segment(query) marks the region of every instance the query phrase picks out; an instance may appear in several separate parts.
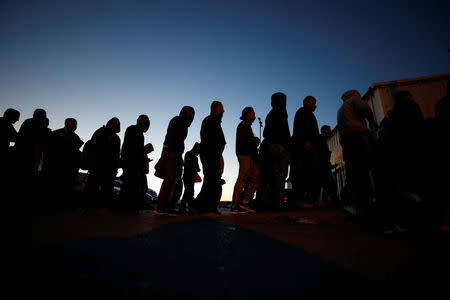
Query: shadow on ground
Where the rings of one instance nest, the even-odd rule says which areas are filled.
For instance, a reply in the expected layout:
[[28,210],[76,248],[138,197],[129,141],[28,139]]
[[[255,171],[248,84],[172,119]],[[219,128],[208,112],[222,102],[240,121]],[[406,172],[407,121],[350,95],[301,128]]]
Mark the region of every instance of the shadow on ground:
[[33,295],[86,296],[144,296],[156,299],[168,299],[184,297],[202,299],[221,299],[316,298],[327,298],[343,296],[347,298],[366,298],[372,289],[368,280],[302,250],[255,232],[207,219],[201,219],[190,222],[168,224],[130,238],[109,238],[105,237],[66,242],[55,245],[35,248],[28,253],[27,271],[23,273],[21,280],[24,289],[17,292],[32,291]]

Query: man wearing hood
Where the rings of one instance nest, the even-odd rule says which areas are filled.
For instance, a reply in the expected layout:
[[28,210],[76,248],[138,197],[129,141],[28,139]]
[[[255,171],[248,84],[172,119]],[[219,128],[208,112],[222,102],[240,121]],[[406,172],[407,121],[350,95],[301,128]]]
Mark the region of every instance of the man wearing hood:
[[372,149],[369,135],[371,131],[367,125],[367,120],[371,129],[375,129],[377,126],[371,109],[368,103],[362,99],[359,92],[355,90],[349,90],[342,95],[343,103],[337,114],[337,125],[340,136],[340,140],[343,150],[343,157],[346,167],[346,175],[352,203],[356,208],[359,215],[363,216],[368,206],[370,189],[370,179],[369,175],[372,157],[371,156]]
[[8,108],[0,119],[0,157],[1,163],[2,173],[7,174],[10,170],[5,166],[10,164],[12,157],[12,149],[9,143],[14,142],[15,144],[18,134],[13,125],[15,123],[19,120],[20,116],[20,112],[12,108]]
[[109,120],[106,125],[101,127],[95,131],[90,141],[86,143],[85,148],[89,142],[92,157],[91,162],[88,167],[89,173],[86,189],[89,195],[91,204],[94,204],[95,208],[100,210],[100,213],[107,213],[107,208],[111,208],[112,203],[113,183],[118,171],[120,155],[120,137],[116,134],[120,132],[120,122],[118,118],[114,117]]
[[150,126],[150,121],[147,115],[140,115],[137,120],[136,124],[128,127],[125,132],[123,145],[121,151],[121,164],[123,172],[121,178],[123,182],[120,193],[120,198],[124,201],[128,201],[125,205],[128,209],[136,211],[141,207],[143,203],[147,185],[147,181],[145,169],[147,164],[146,157],[146,153],[144,143],[144,133],[147,132]]
[[36,175],[39,170],[40,163],[43,157],[44,147],[51,130],[48,129],[48,121],[45,109],[38,108],[33,113],[33,117],[25,120],[22,124],[19,130],[15,146],[18,161],[17,161],[20,172],[30,181],[34,181],[33,177]]
[[220,201],[222,193],[222,182],[221,175],[223,171],[223,168],[221,164],[222,154],[226,143],[223,131],[221,125],[224,109],[222,103],[218,101],[213,101],[211,105],[211,110],[210,115],[206,117],[202,122],[200,135],[201,137],[201,142],[200,159],[202,163],[204,178],[202,188],[195,201],[193,209],[202,212],[210,212],[219,214],[217,207]]
[[[72,210],[75,204],[73,197],[73,191],[77,179],[80,162],[81,153],[80,148],[84,143],[75,132],[77,128],[77,121],[73,118],[67,118],[64,123],[64,127],[51,132],[46,150],[46,165],[43,165],[46,169],[53,196],[53,204],[60,208]],[[64,203],[62,201],[67,199],[70,201]]]
[[[13,147],[10,147],[10,143],[14,142],[15,144],[18,134],[13,125],[15,123],[19,120],[20,116],[20,112],[12,108],[8,108],[0,119],[0,182],[0,186],[5,187],[1,190],[6,190],[8,195],[10,191],[14,190],[13,186],[14,182],[13,178],[14,178],[13,174],[14,170],[13,165]],[[6,203],[9,204],[10,200]]]
[[261,199],[265,206],[269,206],[276,209],[282,206],[284,199],[284,191],[285,181],[288,173],[289,155],[289,148],[290,132],[288,122],[288,115],[286,109],[286,94],[278,92],[271,95],[271,103],[272,109],[266,117],[265,122],[266,125],[263,132],[264,139],[261,145],[260,152],[260,156],[264,162],[263,170],[262,171],[263,175],[264,187],[261,192],[262,194]]
[[183,162],[182,156],[185,147],[184,142],[188,133],[188,129],[192,123],[195,115],[195,111],[193,107],[189,106],[184,106],[181,110],[179,115],[172,118],[169,123],[164,142],[161,158],[155,167],[156,170],[164,179],[162,183],[158,197],[158,204],[155,213],[159,215],[169,213],[173,213],[177,202],[181,195],[182,189],[182,183],[181,179]]

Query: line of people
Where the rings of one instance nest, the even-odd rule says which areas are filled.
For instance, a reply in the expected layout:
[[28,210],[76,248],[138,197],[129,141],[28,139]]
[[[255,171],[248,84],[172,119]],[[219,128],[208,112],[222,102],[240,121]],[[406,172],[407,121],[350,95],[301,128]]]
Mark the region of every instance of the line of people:
[[[306,207],[319,202],[319,194],[322,186],[334,202],[337,198],[336,189],[331,173],[330,154],[327,144],[327,138],[331,130],[325,125],[323,134],[319,133],[316,119],[313,113],[316,101],[311,95],[307,97],[294,122],[294,135],[291,137],[289,128],[285,94],[279,92],[272,95],[271,100],[272,109],[266,117],[262,143],[254,134],[251,127],[256,118],[253,107],[244,107],[236,133],[236,153],[239,163],[239,171],[233,190],[231,214],[239,214],[265,210],[284,209],[299,203]],[[193,107],[184,107],[179,116],[173,118],[169,123],[161,157],[155,166],[155,175],[163,179],[155,213],[159,215],[173,214],[188,211],[194,213],[205,213],[220,214],[218,207],[222,193],[222,186],[225,182],[222,178],[224,163],[222,154],[226,143],[221,125],[224,108],[222,102],[214,101],[211,105],[211,112],[202,122],[200,134],[201,140],[184,157],[184,173],[182,156],[184,149],[184,141],[187,135],[187,130],[195,115]],[[294,187],[295,196],[287,197],[285,187],[288,171],[293,145],[300,151],[294,156],[298,160],[295,171],[291,170],[290,179],[299,184]],[[203,184],[198,195],[194,198],[194,185],[200,169],[197,156],[200,156],[204,177]],[[183,182],[185,191],[181,200]],[[312,171],[316,176],[311,179]],[[178,211],[176,205],[179,201]],[[299,183],[308,180],[303,184]]]
[[[19,120],[20,112],[9,108],[1,119],[2,182],[9,193],[15,197],[22,207],[40,207],[73,210],[80,206],[102,212],[112,209],[138,210],[142,206],[147,187],[146,176],[149,172],[149,160],[147,154],[154,150],[152,144],[144,144],[144,133],[149,129],[150,121],[147,115],[139,116],[136,123],[127,128],[122,146],[118,134],[120,130],[120,121],[115,116],[95,132],[80,151],[83,143],[76,133],[77,121],[73,118],[67,118],[64,127],[53,131],[48,128],[49,122],[45,110],[36,108],[32,118],[25,120],[17,133],[12,125]],[[224,163],[222,154],[226,143],[221,125],[224,108],[220,101],[212,101],[210,114],[202,122],[199,142],[184,156],[184,142],[195,115],[194,107],[186,106],[169,123],[160,158],[155,166],[155,176],[163,178],[155,213],[161,215],[179,212],[219,213],[217,209],[222,195],[222,186],[225,182],[222,178]],[[236,137],[236,152],[239,162],[239,174],[233,191],[232,213],[252,212],[256,202],[261,203],[256,209],[279,209],[286,201],[285,185],[290,157],[291,138],[287,121],[286,96],[282,93],[275,93],[272,97],[272,109],[266,119],[262,142],[253,134],[251,126],[255,119],[255,112],[250,106],[243,109]],[[316,151],[320,139],[314,114],[315,102],[314,97],[306,97],[303,110],[309,113],[295,118],[293,143],[297,148],[302,143],[310,143]],[[79,196],[74,193],[80,169],[88,170],[88,178],[84,188],[85,202],[79,204]],[[122,168],[120,196],[113,201],[113,184],[120,168]],[[204,176],[201,192],[194,199],[194,183],[199,180],[199,156]],[[316,125],[313,129],[308,128],[310,122]],[[298,176],[291,170],[291,179]],[[300,158],[303,154],[294,157]]]
[[[24,121],[18,133],[12,125],[21,117],[17,110],[8,109],[0,119],[1,139],[2,179],[9,191],[19,193],[21,201],[29,200],[28,189],[42,192],[41,186],[47,187],[38,197],[51,200],[49,206],[74,209],[73,188],[80,168],[90,171],[85,189],[87,204],[83,205],[100,211],[106,208],[119,208],[133,211],[141,208],[147,187],[146,175],[150,172],[148,154],[154,150],[152,144],[144,144],[144,134],[151,126],[147,115],[139,116],[135,125],[128,126],[121,148],[119,119],[113,118],[95,132],[81,151],[82,142],[76,133],[77,123],[73,118],[66,119],[64,128],[52,131],[48,127],[49,123],[44,110],[36,109],[32,118]],[[443,98],[436,107],[436,118],[425,120],[419,106],[408,92],[400,92],[395,95],[394,107],[379,126],[375,122],[372,110],[356,90],[349,90],[342,95],[343,104],[337,113],[338,128],[346,168],[347,188],[351,202],[361,216],[378,218],[391,225],[413,223],[402,211],[406,202],[398,202],[399,198],[411,198],[413,194],[422,199],[442,199],[443,172],[435,172],[434,168],[442,161],[447,163],[442,165],[448,168],[448,160],[441,149],[445,149],[440,143],[447,127],[445,120],[448,116],[448,97]],[[239,163],[239,170],[233,191],[231,213],[236,214],[295,207],[307,208],[322,204],[341,206],[331,168],[328,144],[331,128],[325,125],[320,130],[315,116],[316,100],[313,96],[307,96],[295,114],[292,137],[289,128],[285,94],[278,92],[271,96],[271,109],[266,117],[262,141],[254,135],[251,127],[256,118],[253,107],[244,107],[236,131],[236,153]],[[155,165],[155,176],[163,179],[155,213],[161,215],[189,212],[220,214],[218,207],[222,194],[223,153],[226,143],[221,125],[224,108],[220,101],[212,101],[209,115],[203,119],[200,132],[200,142],[184,155],[184,142],[195,115],[194,107],[184,106],[178,115],[170,119],[160,158]],[[121,188],[118,203],[112,201],[113,184],[119,168],[123,171]],[[204,176],[200,193],[194,199],[194,184],[199,181],[200,159]],[[427,204],[429,220],[439,218],[436,211]],[[448,202],[435,200],[441,212],[448,208]],[[285,186],[288,175],[293,191],[288,195]],[[377,202],[376,209],[372,209],[374,198]]]

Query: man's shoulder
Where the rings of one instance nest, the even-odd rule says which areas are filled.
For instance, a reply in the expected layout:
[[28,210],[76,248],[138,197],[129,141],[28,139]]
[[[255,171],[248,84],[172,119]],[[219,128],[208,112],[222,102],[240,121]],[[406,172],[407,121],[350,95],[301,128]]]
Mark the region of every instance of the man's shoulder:
[[131,125],[126,129],[125,134],[129,133],[127,134],[133,134],[137,132],[138,130],[138,129],[137,125]]
[[180,117],[178,116],[176,116],[172,118],[169,122],[168,128],[173,128],[178,126],[180,119]]
[[207,122],[211,121],[211,115],[207,115],[203,120],[202,122],[205,123],[203,122]]
[[248,127],[248,123],[243,120],[240,122],[239,123],[237,127],[237,129],[244,128],[244,127]]
[[218,126],[216,125],[220,123],[215,122],[215,120],[212,115],[209,115],[205,117],[202,122],[202,127],[206,127],[206,129],[207,129],[212,126]]
[[50,133],[53,135],[60,135],[64,133],[64,128],[60,128],[55,130],[54,130]]
[[103,127],[98,128],[94,133],[92,137],[94,139],[104,135],[106,133],[105,131],[106,127],[105,126],[101,126]]

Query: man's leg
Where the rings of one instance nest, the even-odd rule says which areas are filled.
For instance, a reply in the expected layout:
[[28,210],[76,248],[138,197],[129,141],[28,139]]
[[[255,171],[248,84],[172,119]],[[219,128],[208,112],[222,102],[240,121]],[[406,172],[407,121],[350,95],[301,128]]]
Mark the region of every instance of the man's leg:
[[248,176],[248,184],[247,189],[243,198],[243,201],[244,205],[248,206],[248,205],[253,198],[255,193],[259,186],[260,180],[260,173],[259,168],[256,162],[251,158],[250,157]]
[[242,194],[244,189],[247,184],[249,175],[250,167],[250,162],[251,158],[248,156],[238,156],[239,166],[239,172],[238,177],[234,186],[234,189],[232,199],[232,209],[238,207],[240,203]]

